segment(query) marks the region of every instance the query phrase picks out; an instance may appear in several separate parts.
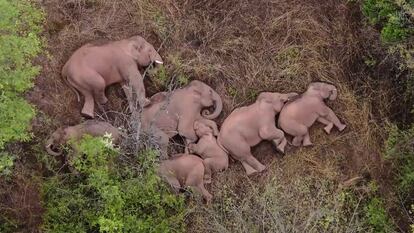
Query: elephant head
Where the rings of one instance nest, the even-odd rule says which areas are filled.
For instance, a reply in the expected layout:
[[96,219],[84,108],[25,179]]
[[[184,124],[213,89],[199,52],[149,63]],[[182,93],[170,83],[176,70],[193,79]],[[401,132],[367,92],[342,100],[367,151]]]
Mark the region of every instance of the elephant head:
[[215,136],[218,136],[219,132],[218,128],[216,123],[210,120],[202,119],[194,122],[193,126],[197,136],[200,137],[210,134],[210,133]]
[[327,83],[323,82],[314,82],[310,84],[308,88],[307,93],[311,94],[318,95],[323,99],[335,100],[337,97],[337,88],[332,84]]
[[204,83],[200,81],[197,80],[191,81],[188,87],[191,90],[199,97],[199,100],[202,108],[207,108],[212,106],[216,107],[213,113],[211,113],[206,109],[202,111],[202,116],[207,119],[214,119],[218,117],[222,111],[223,105],[221,98],[218,93],[211,88],[211,87]]
[[65,143],[65,130],[61,127],[56,130],[47,141],[46,144],[46,150],[48,154],[55,156],[59,156],[63,153],[62,152],[59,147],[61,144]]
[[155,64],[163,64],[163,61],[161,57],[154,47],[143,38],[144,37],[138,36],[133,36],[127,40],[128,42],[127,44],[128,48],[127,50],[130,56],[132,56],[137,63],[139,65],[144,67],[148,66],[153,62],[155,62]]
[[280,112],[285,103],[291,99],[299,95],[298,94],[298,93],[293,92],[285,94],[283,94],[275,92],[263,92],[261,93],[260,93],[256,101],[257,102],[259,103],[270,104],[275,112]]

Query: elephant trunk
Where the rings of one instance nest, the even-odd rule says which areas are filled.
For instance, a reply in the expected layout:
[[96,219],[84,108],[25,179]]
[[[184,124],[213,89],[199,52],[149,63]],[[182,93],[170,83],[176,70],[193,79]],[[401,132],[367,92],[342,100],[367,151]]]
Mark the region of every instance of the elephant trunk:
[[218,93],[214,91],[213,92],[213,100],[215,108],[214,112],[210,114],[211,113],[207,110],[202,111],[202,116],[207,119],[213,119],[217,118],[220,114],[222,110],[223,106],[222,100]]
[[329,95],[329,100],[333,101],[334,100],[337,98],[337,89],[334,87],[331,92],[330,97]]
[[46,144],[46,149],[47,153],[53,156],[59,156],[63,153],[61,151],[57,152],[56,152],[52,149],[53,143],[53,139],[49,139]]

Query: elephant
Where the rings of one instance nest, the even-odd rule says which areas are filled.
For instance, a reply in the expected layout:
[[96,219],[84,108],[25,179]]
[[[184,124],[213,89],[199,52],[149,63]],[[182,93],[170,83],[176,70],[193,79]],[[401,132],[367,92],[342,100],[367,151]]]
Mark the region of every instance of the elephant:
[[103,136],[106,134],[111,134],[112,139],[115,144],[119,143],[121,136],[121,132],[117,128],[106,122],[99,121],[93,120],[88,120],[80,124],[74,126],[62,127],[58,128],[49,138],[46,143],[46,150],[50,155],[57,156],[61,156],[62,152],[59,147],[64,144],[71,140],[79,141],[84,135],[99,136]]
[[[194,129],[194,122],[197,120],[203,120],[203,122],[213,128],[218,132],[216,123],[211,120],[218,117],[222,110],[223,106],[221,98],[218,93],[205,83],[197,80],[193,80],[185,87],[172,91],[172,93],[162,92],[153,95],[150,99],[150,104],[143,108],[141,120],[143,131],[156,137],[158,141],[162,151],[166,152],[169,140],[171,138],[178,134],[184,137],[187,145],[191,142],[195,142],[198,138]],[[211,113],[205,108],[212,107],[216,109]]]
[[329,100],[334,101],[337,97],[337,89],[334,85],[322,82],[313,82],[308,86],[307,90],[296,99],[286,104],[281,110],[278,121],[278,126],[286,133],[293,136],[292,145],[297,146],[303,145],[304,146],[308,146],[312,145],[309,134],[308,128],[310,127],[317,121],[325,125],[324,130],[328,135],[335,124],[339,131],[343,131],[346,127],[346,125],[342,124],[331,108],[330,108],[325,104],[325,100]]
[[158,168],[158,173],[160,176],[162,178],[171,185],[175,192],[178,193],[181,188],[189,187],[193,187],[202,194],[207,203],[211,201],[213,196],[207,191],[204,185],[203,176],[204,178],[205,167],[202,159],[196,155],[188,154],[177,154],[170,159],[162,161]]
[[[76,50],[63,67],[62,71],[62,75],[74,90],[77,96],[78,102],[80,101],[79,92],[84,96],[85,102],[81,111],[82,115],[88,118],[94,118],[94,104],[95,100],[99,104],[105,104],[108,100],[105,94],[105,88],[110,85],[116,83],[123,82],[123,88],[129,100],[132,100],[133,92],[138,96],[138,101],[141,107],[149,103],[145,95],[145,90],[143,80],[138,68],[148,66],[154,62],[156,64],[163,64],[162,58],[152,45],[140,36],[134,36],[127,39],[117,41],[113,41],[102,45],[97,45],[89,43]],[[131,85],[132,89],[131,91],[127,88],[126,84]]]
[[263,140],[267,140],[272,141],[280,152],[284,153],[284,147],[287,142],[284,136],[284,132],[276,127],[275,116],[282,108],[285,103],[290,99],[298,95],[297,93],[291,93],[283,94],[275,92],[261,92],[254,104],[247,106],[237,108],[224,120],[218,138],[218,143],[224,149],[235,159],[240,161],[246,171],[248,176],[257,172],[261,172],[266,168],[251,154],[251,147],[257,145]]
[[199,138],[198,143],[190,143],[188,147],[190,152],[198,155],[204,159],[205,170],[204,183],[211,183],[212,172],[218,172],[226,170],[228,168],[229,160],[227,152],[222,149],[217,143],[216,137],[219,133],[214,131],[216,130],[205,124],[201,121],[194,121],[194,127],[196,134]]

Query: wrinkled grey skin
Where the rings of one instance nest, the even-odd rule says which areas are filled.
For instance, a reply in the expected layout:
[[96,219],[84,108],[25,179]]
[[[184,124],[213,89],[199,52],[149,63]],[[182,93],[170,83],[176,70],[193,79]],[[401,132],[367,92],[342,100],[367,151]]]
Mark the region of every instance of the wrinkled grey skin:
[[190,152],[198,155],[204,159],[205,170],[204,183],[211,183],[212,172],[218,172],[226,170],[228,168],[229,160],[227,152],[225,151],[218,145],[216,137],[219,133],[216,129],[209,126],[205,124],[201,121],[197,121],[194,123],[194,127],[196,134],[199,138],[198,142],[196,144],[190,143],[188,147]]
[[110,124],[106,122],[99,121],[93,120],[88,120],[80,124],[73,126],[69,126],[64,128],[62,127],[58,128],[50,137],[47,141],[45,146],[47,153],[54,156],[58,156],[62,154],[62,151],[60,150],[60,146],[66,143],[70,140],[79,141],[84,135],[99,136],[103,136],[110,133],[114,143],[119,143],[121,135],[118,129]]
[[310,84],[306,92],[293,101],[286,104],[281,110],[278,121],[278,126],[286,133],[294,136],[292,143],[295,146],[308,146],[312,145],[310,138],[308,129],[317,121],[326,125],[324,129],[327,134],[329,134],[334,125],[341,131],[345,130],[346,125],[342,124],[331,108],[330,108],[325,104],[325,100],[335,100],[337,97],[337,88],[331,84],[320,82],[315,82]]
[[[198,139],[193,126],[195,121],[200,120],[212,127],[217,127],[215,122],[211,120],[218,117],[222,110],[222,101],[220,96],[211,87],[200,81],[194,80],[184,87],[173,91],[170,95],[165,92],[158,93],[150,98],[151,103],[143,109],[141,121],[144,132],[155,136],[160,145],[162,151],[166,152],[169,139],[178,134],[184,137],[187,143],[194,142]],[[215,107],[214,112],[210,113],[204,108]]]
[[[134,92],[138,96],[138,100],[141,106],[148,104],[149,100],[145,98],[145,90],[142,76],[139,71],[138,67],[145,67],[154,62],[161,65],[163,62],[160,56],[153,46],[140,36],[134,36],[127,39],[116,41],[101,45],[87,44],[76,50],[63,67],[62,71],[62,75],[75,90],[79,100],[80,100],[77,90],[85,97],[85,102],[81,112],[85,116],[89,118],[94,118],[94,104],[95,100],[99,104],[104,104],[108,101],[105,95],[105,88],[112,84],[122,82],[124,89],[128,98],[132,100]],[[129,91],[126,87],[129,82],[133,91]]]
[[222,125],[218,138],[218,143],[231,154],[233,158],[241,162],[246,171],[247,175],[263,171],[266,167],[258,161],[251,153],[251,147],[256,145],[263,140],[267,140],[272,141],[281,152],[284,152],[283,148],[287,142],[282,131],[275,126],[275,116],[282,108],[285,103],[290,99],[298,95],[297,93],[292,93],[284,94],[273,92],[263,92],[258,97],[255,103],[250,105],[235,109],[225,120]]
[[189,154],[176,154],[170,159],[162,161],[158,169],[158,173],[165,181],[169,183],[176,193],[178,193],[180,188],[193,187],[199,192],[203,195],[204,199],[209,203],[213,197],[205,188],[203,179],[204,175],[205,168],[202,159],[195,155]]

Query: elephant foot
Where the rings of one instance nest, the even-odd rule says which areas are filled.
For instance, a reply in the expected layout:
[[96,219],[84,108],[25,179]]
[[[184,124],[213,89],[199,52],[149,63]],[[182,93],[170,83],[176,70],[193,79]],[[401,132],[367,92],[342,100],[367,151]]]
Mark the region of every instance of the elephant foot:
[[247,176],[249,176],[258,172],[257,170],[256,170],[245,162],[242,162],[242,164],[246,171]]
[[298,147],[301,145],[301,139],[297,138],[299,137],[294,137],[296,138],[293,138],[292,143],[293,146]]
[[332,123],[328,124],[328,125],[324,127],[324,130],[327,134],[331,134],[330,133],[333,127],[333,123]]
[[338,130],[341,132],[348,126],[344,124],[340,124],[342,125],[339,125]]
[[251,170],[246,170],[246,175],[249,176],[253,175],[254,174],[258,173],[259,172],[253,169]]
[[304,146],[308,147],[309,146],[313,146],[313,143],[309,141],[310,142],[305,142],[304,140],[303,145]]
[[284,155],[285,153],[285,145],[278,145],[280,146],[276,146],[276,150],[282,154]]
[[312,146],[313,144],[310,139],[310,137],[308,133],[304,138],[303,141],[303,146]]
[[89,113],[87,112],[83,112],[82,110],[81,115],[86,119],[93,119],[94,118],[94,114]]
[[103,96],[101,97],[95,99],[97,99],[97,103],[101,105],[105,105],[108,101],[107,97]]

